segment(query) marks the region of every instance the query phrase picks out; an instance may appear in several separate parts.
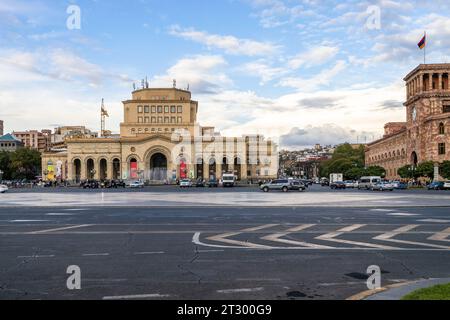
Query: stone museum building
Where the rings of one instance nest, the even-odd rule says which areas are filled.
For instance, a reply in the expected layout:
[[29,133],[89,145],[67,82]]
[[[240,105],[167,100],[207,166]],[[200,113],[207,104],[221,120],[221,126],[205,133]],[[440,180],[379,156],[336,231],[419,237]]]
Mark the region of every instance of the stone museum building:
[[406,122],[393,122],[385,125],[385,133],[383,138],[367,145],[365,157],[367,166],[379,165],[386,169],[386,178],[390,179],[399,178],[398,169],[406,165],[411,165],[412,168],[425,161],[433,161],[435,165],[435,179],[439,179],[438,168],[439,164],[446,160],[450,160],[450,95],[449,80],[450,64],[421,64],[407,75],[404,79],[406,83],[406,100],[404,104],[406,113]]
[[240,137],[223,137],[212,127],[201,127],[196,120],[199,109],[198,102],[191,99],[191,91],[174,88],[151,88],[146,87],[133,91],[131,99],[123,102],[124,119],[120,126],[120,135],[113,135],[102,128],[102,133],[98,136],[70,136],[64,140],[64,146],[42,154],[43,180],[64,180],[75,182],[89,179],[104,180],[118,179],[129,180],[140,180],[152,183],[171,183],[178,179],[188,178],[193,179],[214,177],[219,180],[224,173],[234,173],[238,180],[277,178],[278,169],[278,156],[275,144],[259,135],[248,135]]

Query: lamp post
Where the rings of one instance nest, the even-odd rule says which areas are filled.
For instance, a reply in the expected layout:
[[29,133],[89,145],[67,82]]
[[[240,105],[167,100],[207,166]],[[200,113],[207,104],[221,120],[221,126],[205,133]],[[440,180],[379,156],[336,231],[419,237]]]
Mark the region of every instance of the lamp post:
[[0,181],[2,181],[3,175],[4,172],[1,170],[0,171]]

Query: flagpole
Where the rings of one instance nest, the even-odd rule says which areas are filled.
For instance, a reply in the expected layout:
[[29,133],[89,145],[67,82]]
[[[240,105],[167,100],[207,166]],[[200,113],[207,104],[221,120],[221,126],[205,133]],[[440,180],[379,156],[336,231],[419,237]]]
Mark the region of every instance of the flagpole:
[[425,42],[424,53],[424,64],[426,64],[426,50],[427,44],[426,31],[424,31]]

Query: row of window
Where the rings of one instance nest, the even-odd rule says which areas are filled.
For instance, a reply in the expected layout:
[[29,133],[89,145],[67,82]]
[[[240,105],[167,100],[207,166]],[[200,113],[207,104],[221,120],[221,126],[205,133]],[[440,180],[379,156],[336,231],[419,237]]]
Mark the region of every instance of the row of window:
[[173,117],[175,116],[169,117],[145,117],[139,116],[138,119],[138,123],[152,123],[163,124],[161,123],[170,124],[178,124],[182,123],[182,117]]
[[[383,160],[388,159],[393,157],[402,155],[403,156],[405,155],[405,151],[406,150],[402,149],[401,154],[399,150],[395,151],[391,153],[391,152],[375,156],[369,158],[371,162]],[[446,147],[445,143],[438,143],[438,154],[441,155],[445,155],[446,153]]]
[[153,106],[144,105],[146,106],[138,105],[137,109],[138,113],[182,113],[184,107],[180,106],[171,106],[165,105],[166,106],[158,105],[159,106],[151,105]]
[[16,145],[16,143],[2,143],[1,142],[0,147],[15,147]]
[[[153,132],[151,133],[160,132],[164,132],[168,133],[170,132],[174,132],[180,129],[170,128],[141,128],[135,129],[137,128],[132,128],[131,131],[134,135],[136,132],[141,133],[146,132],[144,133]],[[185,130],[188,130],[186,127]]]

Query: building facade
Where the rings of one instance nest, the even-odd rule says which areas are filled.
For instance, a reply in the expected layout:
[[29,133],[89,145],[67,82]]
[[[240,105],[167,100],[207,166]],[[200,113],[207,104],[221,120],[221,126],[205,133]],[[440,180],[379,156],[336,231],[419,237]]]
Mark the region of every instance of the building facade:
[[0,151],[5,151],[12,152],[24,147],[24,145],[20,139],[11,134],[5,134],[7,135],[2,135],[0,138]]
[[449,80],[450,64],[422,64],[409,73],[404,79],[406,83],[406,100],[404,104],[406,113],[406,122],[396,122],[386,124],[384,137],[367,145],[365,157],[367,166],[378,165],[386,168],[386,176],[391,179],[399,178],[398,169],[406,165],[410,165],[412,169],[420,163],[432,160],[435,164],[435,179],[439,179],[438,168],[440,163],[450,159],[450,95]]
[[120,126],[120,136],[84,137],[72,136],[65,139],[66,149],[44,153],[42,157],[43,167],[43,177],[48,180],[61,179],[76,182],[89,179],[102,180],[120,179],[127,180],[143,180],[151,183],[172,182],[178,179],[188,178],[192,179],[201,178],[208,179],[212,177],[220,179],[223,173],[234,173],[239,180],[276,178],[278,169],[278,157],[275,144],[259,135],[236,137],[223,137],[212,127],[202,127],[197,122],[198,102],[193,100],[189,91],[172,88],[168,89],[145,88],[132,92],[132,98],[123,102],[124,119]]
[[25,147],[36,150],[40,152],[45,152],[49,150],[51,145],[51,141],[52,131],[47,129],[40,131],[35,130],[21,131],[13,131],[13,135],[22,141]]
[[0,136],[3,136],[4,134],[4,124],[3,120],[0,120]]

